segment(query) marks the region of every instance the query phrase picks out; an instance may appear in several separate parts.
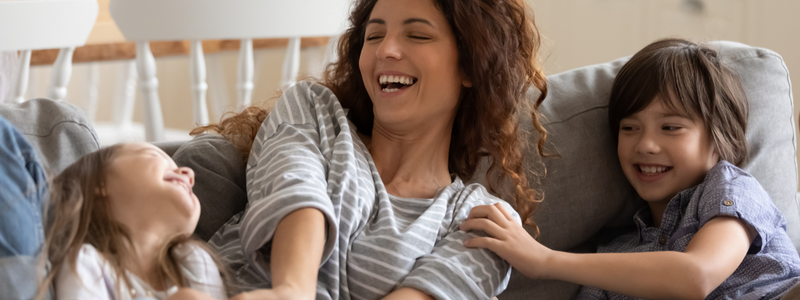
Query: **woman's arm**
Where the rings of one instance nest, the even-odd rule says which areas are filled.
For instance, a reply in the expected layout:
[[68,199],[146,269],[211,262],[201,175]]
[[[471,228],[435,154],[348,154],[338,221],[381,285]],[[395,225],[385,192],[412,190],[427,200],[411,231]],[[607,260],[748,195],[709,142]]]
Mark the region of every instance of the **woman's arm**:
[[634,253],[575,254],[550,250],[537,242],[519,224],[508,220],[509,214],[501,206],[484,206],[473,209],[468,220],[461,225],[462,230],[483,230],[493,237],[474,238],[465,244],[469,247],[488,248],[507,260],[522,273],[533,278],[557,279],[595,287],[635,297],[678,299],[703,299],[734,272],[744,258],[754,237],[749,235],[744,225],[737,219],[730,217],[717,217],[706,223],[691,240],[684,253],[671,251]]
[[230,300],[261,299],[316,299],[316,287],[318,271],[323,252],[323,247],[325,243],[325,220],[323,215],[319,210],[312,208],[303,208],[291,213],[279,222],[273,239],[270,263],[273,289],[269,290],[258,290],[240,294]]

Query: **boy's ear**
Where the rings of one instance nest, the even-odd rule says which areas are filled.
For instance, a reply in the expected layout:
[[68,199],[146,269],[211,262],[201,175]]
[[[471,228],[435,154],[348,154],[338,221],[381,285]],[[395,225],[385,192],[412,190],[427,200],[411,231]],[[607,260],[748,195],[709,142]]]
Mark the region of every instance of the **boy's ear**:
[[107,193],[105,188],[97,187],[95,189],[95,195],[106,197],[107,197]]

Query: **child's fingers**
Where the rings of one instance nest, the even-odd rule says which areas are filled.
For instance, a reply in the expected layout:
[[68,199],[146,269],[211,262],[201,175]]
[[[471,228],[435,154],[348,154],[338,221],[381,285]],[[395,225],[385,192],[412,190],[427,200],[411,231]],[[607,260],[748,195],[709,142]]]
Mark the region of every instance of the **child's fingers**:
[[473,208],[470,211],[468,218],[469,219],[485,218],[490,220],[504,228],[508,220],[503,214],[496,206],[492,205],[481,205]]
[[469,219],[463,222],[460,226],[460,230],[464,231],[477,230],[481,230],[485,232],[489,235],[500,240],[504,240],[507,236],[504,229],[492,221],[488,219],[484,218],[478,218],[476,219]]
[[510,212],[507,210],[505,208],[500,202],[498,202],[494,204],[495,208],[496,206],[500,212],[505,216],[508,221],[513,221],[514,219]]
[[496,239],[489,237],[478,237],[470,239],[464,241],[464,246],[468,248],[485,248],[490,250],[497,253],[496,249],[500,246],[500,241]]

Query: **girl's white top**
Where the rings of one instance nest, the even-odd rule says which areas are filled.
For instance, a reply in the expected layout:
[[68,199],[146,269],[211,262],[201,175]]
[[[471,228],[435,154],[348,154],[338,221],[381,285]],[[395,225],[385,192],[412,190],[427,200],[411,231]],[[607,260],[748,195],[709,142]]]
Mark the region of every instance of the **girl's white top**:
[[[70,264],[65,262],[56,277],[55,284],[56,299],[63,300],[79,300],[94,299],[113,300],[150,299],[166,299],[178,290],[178,286],[172,285],[165,291],[157,291],[144,281],[130,272],[126,273],[131,282],[131,287],[127,286],[123,280],[117,280],[116,272],[94,247],[84,243],[76,259],[75,270],[72,269]],[[192,245],[179,245],[172,251],[190,288],[207,294],[216,299],[227,299],[226,294],[219,271],[209,254],[199,247]]]

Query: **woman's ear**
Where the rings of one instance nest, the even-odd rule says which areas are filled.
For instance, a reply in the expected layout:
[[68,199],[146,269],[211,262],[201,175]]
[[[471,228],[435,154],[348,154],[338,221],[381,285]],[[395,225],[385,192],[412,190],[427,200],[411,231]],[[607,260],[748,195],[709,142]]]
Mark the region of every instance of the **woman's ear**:
[[470,79],[468,77],[463,71],[459,71],[460,75],[462,78],[462,86],[467,87],[465,88],[470,88],[472,87],[472,83]]

